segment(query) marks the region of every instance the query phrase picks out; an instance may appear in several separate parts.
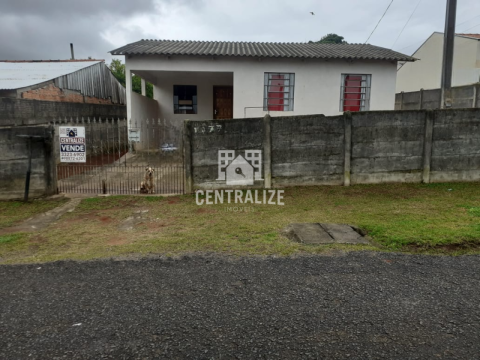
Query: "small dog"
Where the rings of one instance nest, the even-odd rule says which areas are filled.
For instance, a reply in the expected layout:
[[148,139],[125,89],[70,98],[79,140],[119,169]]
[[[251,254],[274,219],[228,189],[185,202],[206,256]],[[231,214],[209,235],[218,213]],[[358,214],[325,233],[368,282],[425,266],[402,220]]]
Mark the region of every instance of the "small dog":
[[154,169],[151,167],[147,166],[145,170],[145,172],[144,181],[141,182],[140,191],[140,193],[148,194],[152,194],[155,192],[155,188],[153,178]]

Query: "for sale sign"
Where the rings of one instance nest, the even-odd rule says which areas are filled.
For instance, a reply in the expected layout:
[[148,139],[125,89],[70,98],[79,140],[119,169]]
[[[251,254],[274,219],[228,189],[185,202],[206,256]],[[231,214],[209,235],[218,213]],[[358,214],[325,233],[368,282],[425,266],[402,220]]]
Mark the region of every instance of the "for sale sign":
[[86,152],[85,131],[85,127],[59,127],[60,145],[60,162],[86,162]]

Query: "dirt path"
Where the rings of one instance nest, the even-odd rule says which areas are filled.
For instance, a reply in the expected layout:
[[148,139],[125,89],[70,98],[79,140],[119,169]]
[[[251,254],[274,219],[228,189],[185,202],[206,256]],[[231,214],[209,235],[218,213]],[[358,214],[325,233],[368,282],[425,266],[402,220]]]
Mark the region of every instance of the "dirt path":
[[20,224],[15,226],[0,229],[0,235],[4,234],[22,232],[33,232],[41,230],[47,227],[51,224],[59,219],[63,215],[68,212],[73,212],[76,207],[81,202],[82,198],[71,198],[67,203],[63,205],[41,214],[30,218],[24,221]]

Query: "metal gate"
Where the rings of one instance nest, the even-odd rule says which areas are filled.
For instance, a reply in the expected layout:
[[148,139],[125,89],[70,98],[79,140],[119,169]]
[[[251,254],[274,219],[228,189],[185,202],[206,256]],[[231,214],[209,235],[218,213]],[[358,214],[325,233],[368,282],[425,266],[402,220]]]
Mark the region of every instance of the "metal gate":
[[[158,194],[184,194],[183,135],[181,129],[171,125],[167,120],[153,120],[133,121],[108,119],[90,120],[81,120],[55,123],[56,126],[84,126],[86,143],[86,163],[57,163],[57,184],[59,193],[123,194],[153,193]],[[143,187],[141,182],[153,184],[152,189]],[[147,175],[147,168],[154,169],[150,179]],[[57,154],[60,150],[59,144]]]

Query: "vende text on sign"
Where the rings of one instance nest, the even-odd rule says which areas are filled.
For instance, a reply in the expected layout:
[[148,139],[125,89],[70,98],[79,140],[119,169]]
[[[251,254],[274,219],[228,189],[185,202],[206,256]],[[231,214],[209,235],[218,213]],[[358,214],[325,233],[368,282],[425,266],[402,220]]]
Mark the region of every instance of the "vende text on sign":
[[67,127],[59,127],[60,145],[60,162],[86,162],[86,150],[85,131],[85,127],[80,127],[71,126]]

